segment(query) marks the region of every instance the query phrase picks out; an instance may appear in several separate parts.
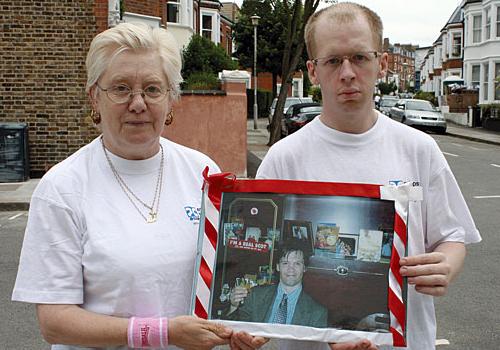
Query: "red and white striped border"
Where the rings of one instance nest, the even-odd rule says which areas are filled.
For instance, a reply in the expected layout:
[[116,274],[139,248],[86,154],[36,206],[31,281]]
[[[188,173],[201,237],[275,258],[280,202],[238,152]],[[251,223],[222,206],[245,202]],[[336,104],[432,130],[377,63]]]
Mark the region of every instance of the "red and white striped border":
[[[283,193],[358,196],[381,199],[394,200],[395,206],[394,238],[389,272],[388,305],[390,313],[390,332],[392,333],[394,346],[406,346],[406,308],[403,296],[403,278],[399,272],[399,260],[406,255],[407,247],[407,228],[408,204],[410,200],[421,200],[421,188],[409,184],[385,186],[357,184],[343,184],[276,180],[233,180],[233,186],[226,188],[228,192],[266,192]],[[210,182],[211,176],[207,177],[205,172],[206,181],[204,186],[203,207],[204,216],[203,221],[204,229],[201,247],[201,259],[196,284],[196,290],[194,312],[199,318],[208,319],[210,292],[216,260],[216,252],[222,188],[221,174],[214,175],[217,181]],[[227,182],[223,185],[227,186]]]

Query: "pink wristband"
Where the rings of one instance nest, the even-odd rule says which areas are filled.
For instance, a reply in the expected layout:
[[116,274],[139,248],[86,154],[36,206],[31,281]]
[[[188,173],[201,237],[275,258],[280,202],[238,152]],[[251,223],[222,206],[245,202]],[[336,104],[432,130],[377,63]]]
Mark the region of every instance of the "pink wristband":
[[168,318],[143,318],[131,317],[129,320],[127,333],[128,343],[128,347],[133,348],[166,348],[168,345]]

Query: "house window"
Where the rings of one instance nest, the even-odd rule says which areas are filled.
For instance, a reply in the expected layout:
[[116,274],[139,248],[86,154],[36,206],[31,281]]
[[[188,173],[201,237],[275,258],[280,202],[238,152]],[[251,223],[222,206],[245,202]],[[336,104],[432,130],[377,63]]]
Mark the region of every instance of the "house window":
[[461,57],[462,38],[461,33],[455,33],[453,34],[452,49],[452,57]]
[[489,96],[488,88],[489,72],[488,73],[489,68],[489,64],[487,63],[483,65],[483,100],[488,100]]
[[482,20],[481,15],[475,15],[477,16],[473,16],[473,43],[479,43],[481,40],[481,36],[482,32],[481,28],[482,24]]
[[500,100],[500,63],[496,63],[495,66],[495,76],[494,74],[495,79],[494,88],[495,86],[494,95],[495,100]]
[[210,40],[212,40],[212,31],[213,33],[212,18],[214,16],[207,14],[203,14],[202,17],[202,36]]
[[473,89],[479,88],[480,82],[480,65],[472,65],[472,71],[471,84]]
[[293,83],[293,89],[292,87],[293,92],[293,96],[296,97],[300,97],[299,94],[299,82],[298,80],[294,80]]
[[496,36],[499,37],[500,37],[500,6],[496,7]]
[[168,12],[166,14],[167,22],[172,23],[180,23],[180,3],[178,0],[176,1],[169,0],[167,3],[166,11]]
[[490,9],[488,8],[486,9],[485,10],[485,40],[486,40],[490,39],[491,33],[491,22]]

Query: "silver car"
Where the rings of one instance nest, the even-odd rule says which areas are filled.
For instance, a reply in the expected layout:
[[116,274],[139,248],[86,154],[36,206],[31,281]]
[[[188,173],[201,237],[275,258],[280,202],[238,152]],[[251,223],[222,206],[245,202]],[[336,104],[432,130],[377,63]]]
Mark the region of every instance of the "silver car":
[[389,115],[391,118],[413,127],[421,129],[434,131],[441,134],[446,133],[447,124],[441,112],[434,107],[429,101],[414,99],[400,99],[390,110]]
[[[312,103],[313,101],[311,97],[300,97],[302,98],[296,97],[287,97],[285,101],[285,105],[283,110],[283,114],[287,114],[286,113],[290,106],[300,103]],[[277,102],[277,98],[274,98],[269,111],[269,120],[271,120],[274,114]]]
[[390,97],[382,97],[379,101],[379,103],[378,110],[384,114],[389,116],[389,113],[391,108],[394,107],[398,100],[396,97],[388,96]]

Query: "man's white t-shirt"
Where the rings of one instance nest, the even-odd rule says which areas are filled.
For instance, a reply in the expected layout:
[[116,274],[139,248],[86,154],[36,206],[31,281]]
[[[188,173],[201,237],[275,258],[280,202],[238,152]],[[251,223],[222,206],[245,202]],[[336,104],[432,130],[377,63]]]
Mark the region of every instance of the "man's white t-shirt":
[[[43,304],[77,304],[87,310],[102,314],[124,317],[170,317],[189,314],[195,263],[204,167],[208,166],[211,174],[219,171],[217,165],[205,155],[162,138],[161,143],[164,150],[164,172],[157,223],[146,223],[121,189],[104,155],[100,140],[96,139],[51,169],[41,180],[32,197],[28,222],[21,254],[19,269],[12,297],[12,300]],[[148,205],[153,201],[160,162],[161,152],[149,159],[132,161],[117,157],[108,151],[111,161],[129,188]],[[52,349],[82,349],[75,347],[56,345]],[[145,216],[149,210],[142,208]]]
[[[351,134],[340,132],[323,124],[320,118],[316,118],[302,129],[278,142],[268,152],[257,172],[257,178],[362,183],[387,185],[391,181],[418,182],[423,189],[423,201],[410,203],[408,232],[409,236],[409,256],[430,252],[441,242],[450,241],[470,243],[479,242],[481,238],[456,181],[442,153],[435,142],[429,135],[392,120],[379,112],[377,121],[371,129],[361,134]],[[407,311],[408,349],[417,350],[435,349],[436,324],[433,298],[415,291],[414,286],[409,286]],[[313,349],[312,344],[288,342],[287,349]],[[315,348],[328,348],[324,345]]]

